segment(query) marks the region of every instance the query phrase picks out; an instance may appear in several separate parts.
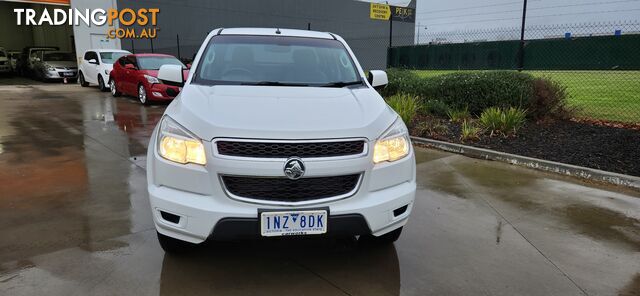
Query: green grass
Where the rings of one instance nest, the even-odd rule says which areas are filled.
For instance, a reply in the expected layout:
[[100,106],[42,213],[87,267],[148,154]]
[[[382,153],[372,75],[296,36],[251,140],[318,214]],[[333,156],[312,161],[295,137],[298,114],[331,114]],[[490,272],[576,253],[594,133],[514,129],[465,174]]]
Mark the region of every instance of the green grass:
[[[525,71],[539,77],[546,77],[557,81],[565,85],[570,96],[569,103],[578,108],[578,117],[588,118],[612,121],[633,122],[640,122],[640,71]],[[415,70],[420,77],[431,77],[448,73],[459,72],[454,70]]]

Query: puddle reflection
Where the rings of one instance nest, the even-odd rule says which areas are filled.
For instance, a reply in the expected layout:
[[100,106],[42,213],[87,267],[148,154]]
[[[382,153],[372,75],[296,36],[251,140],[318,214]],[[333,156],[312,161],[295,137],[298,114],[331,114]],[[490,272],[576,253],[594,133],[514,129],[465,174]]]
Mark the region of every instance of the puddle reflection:
[[400,277],[398,256],[394,245],[374,245],[358,243],[353,240],[313,239],[301,239],[297,240],[275,240],[220,243],[209,243],[188,254],[178,256],[174,255],[165,255],[163,261],[160,288],[160,295],[190,295],[233,294],[250,295],[258,292],[263,295],[285,294],[290,295],[330,295],[347,293],[354,295],[398,295],[400,290]]

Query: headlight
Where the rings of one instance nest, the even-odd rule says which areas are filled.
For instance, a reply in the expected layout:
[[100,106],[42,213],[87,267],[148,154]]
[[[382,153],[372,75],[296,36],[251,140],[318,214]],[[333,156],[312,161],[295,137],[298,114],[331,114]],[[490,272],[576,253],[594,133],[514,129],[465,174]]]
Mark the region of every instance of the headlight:
[[144,77],[147,79],[148,83],[152,84],[156,83],[160,83],[160,81],[155,77],[148,75],[145,74]]
[[162,120],[158,134],[157,145],[157,150],[160,156],[168,160],[182,164],[191,163],[205,165],[206,163],[206,157],[204,147],[201,141],[195,136],[168,116],[165,116]]
[[386,161],[392,162],[403,158],[409,154],[411,142],[409,138],[408,131],[406,127],[399,117],[391,126],[390,128],[386,130],[376,143],[374,147],[373,159],[374,163],[380,163]]
[[46,66],[45,64],[45,68],[49,71],[55,71],[55,68],[52,66],[47,64]]

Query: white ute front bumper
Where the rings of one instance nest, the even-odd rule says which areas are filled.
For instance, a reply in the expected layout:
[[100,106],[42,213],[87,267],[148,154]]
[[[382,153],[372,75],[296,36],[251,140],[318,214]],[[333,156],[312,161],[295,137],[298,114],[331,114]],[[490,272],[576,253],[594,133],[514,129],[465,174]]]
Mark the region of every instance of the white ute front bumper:
[[158,155],[156,147],[157,129],[151,137],[147,158],[148,190],[153,217],[157,231],[164,235],[193,243],[199,243],[209,239],[223,239],[250,236],[260,237],[258,210],[277,209],[281,210],[328,209],[329,213],[327,234],[344,234],[353,235],[370,234],[380,236],[405,225],[413,205],[416,188],[414,152],[412,147],[408,156],[394,162],[386,162],[373,165],[372,158],[373,141],[366,141],[365,153],[352,157],[338,157],[334,159],[303,159],[306,167],[305,177],[350,175],[361,174],[356,190],[348,196],[306,201],[295,203],[239,199],[228,192],[222,184],[221,176],[284,177],[282,159],[244,159],[218,155],[214,142],[203,141],[207,156],[207,164],[203,166],[192,164],[183,165],[168,161]]

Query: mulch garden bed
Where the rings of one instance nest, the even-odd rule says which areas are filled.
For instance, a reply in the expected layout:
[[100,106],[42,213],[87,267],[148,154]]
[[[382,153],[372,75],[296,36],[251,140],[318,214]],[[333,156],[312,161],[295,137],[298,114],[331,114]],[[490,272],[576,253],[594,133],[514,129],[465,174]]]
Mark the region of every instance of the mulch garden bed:
[[516,136],[511,137],[482,135],[479,140],[461,142],[460,137],[460,124],[443,119],[439,119],[423,116],[415,121],[419,122],[425,120],[435,122],[436,127],[428,131],[412,129],[412,135],[495,150],[525,156],[581,166],[640,177],[640,130],[632,128],[624,128],[592,123],[572,121],[555,121],[551,123],[528,123],[518,131]]

